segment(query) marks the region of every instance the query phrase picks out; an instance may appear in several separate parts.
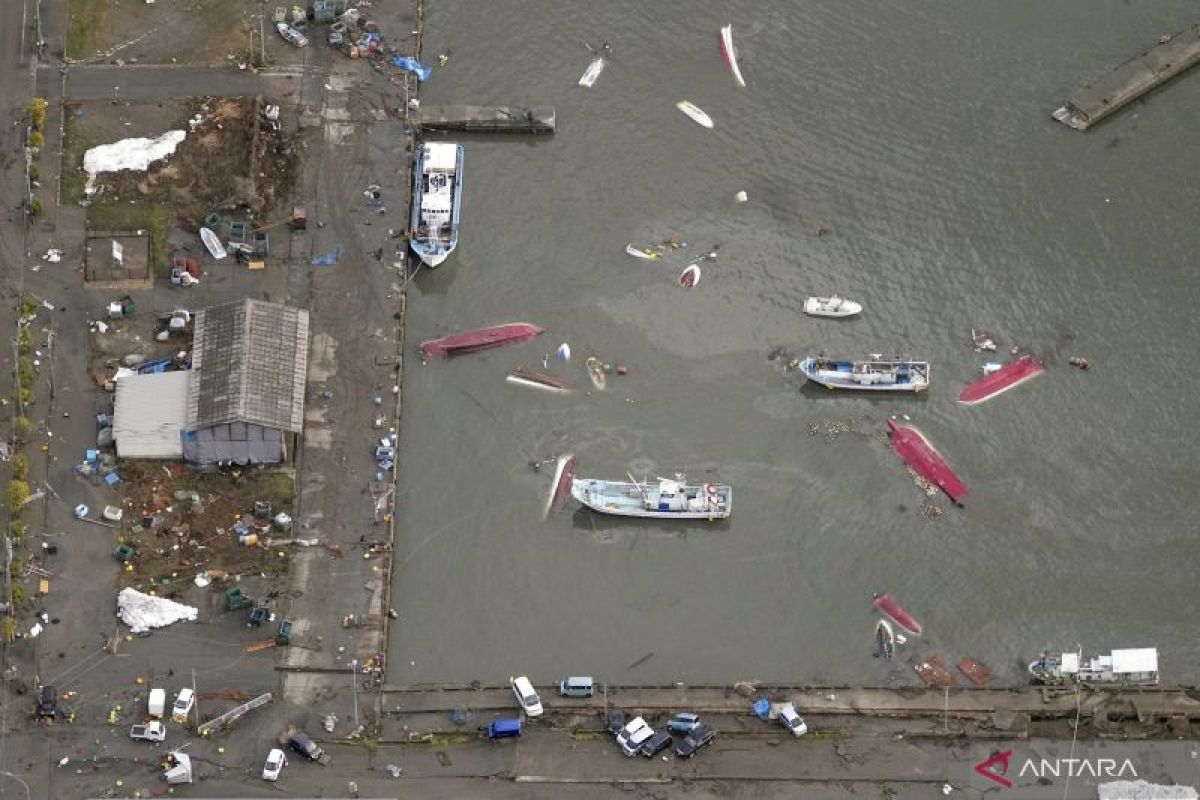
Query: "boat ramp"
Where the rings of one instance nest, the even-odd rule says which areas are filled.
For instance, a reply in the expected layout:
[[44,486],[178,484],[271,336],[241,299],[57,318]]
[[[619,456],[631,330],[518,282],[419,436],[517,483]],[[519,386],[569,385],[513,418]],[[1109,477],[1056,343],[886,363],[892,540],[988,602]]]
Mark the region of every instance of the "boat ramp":
[[1055,119],[1072,128],[1084,130],[1136,99],[1200,62],[1200,24],[1188,30],[1170,37],[1164,36],[1156,47],[1125,62],[1094,84],[1079,90],[1069,97],[1066,103],[1052,114]]
[[555,108],[551,106],[524,107],[514,106],[445,105],[420,108],[419,121],[421,126],[430,130],[491,133],[553,133],[555,129]]

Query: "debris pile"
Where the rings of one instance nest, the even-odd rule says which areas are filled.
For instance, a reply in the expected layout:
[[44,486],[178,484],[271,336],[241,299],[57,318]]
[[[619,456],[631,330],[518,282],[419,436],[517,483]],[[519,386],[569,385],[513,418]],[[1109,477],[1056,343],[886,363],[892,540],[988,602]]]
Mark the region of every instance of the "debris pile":
[[118,594],[118,616],[135,633],[142,633],[154,629],[164,627],[182,621],[195,621],[199,612],[196,608],[178,603],[168,599],[142,593],[130,587],[126,587]]

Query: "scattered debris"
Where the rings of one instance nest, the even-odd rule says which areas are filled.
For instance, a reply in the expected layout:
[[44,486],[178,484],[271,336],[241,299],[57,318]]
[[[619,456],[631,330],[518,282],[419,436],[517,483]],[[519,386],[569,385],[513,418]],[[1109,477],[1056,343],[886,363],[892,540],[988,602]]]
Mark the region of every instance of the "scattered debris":
[[735,196],[736,202],[740,203],[744,203],[748,202],[748,194],[743,190],[737,192]]
[[958,670],[964,674],[971,683],[978,687],[984,687],[990,683],[993,677],[989,670],[977,659],[972,657],[968,657],[959,662],[957,665]]
[[972,341],[976,351],[985,351],[994,352],[997,348],[994,339],[992,335],[983,331],[978,331],[972,328],[971,335]]
[[142,593],[130,587],[123,588],[117,598],[119,618],[128,625],[133,633],[140,633],[172,624],[181,621],[195,621],[199,612],[196,608],[178,603],[168,599]]
[[1086,370],[1089,368],[1090,364],[1086,357],[1074,356],[1071,356],[1068,361],[1070,365],[1075,366],[1082,370]]
[[63,251],[59,249],[51,248],[42,256],[42,260],[52,263],[58,263],[62,260]]
[[912,665],[921,680],[928,686],[935,687],[948,687],[957,685],[957,681],[952,673],[948,671],[939,656],[932,656],[925,660]]
[[84,152],[83,167],[88,176],[85,192],[90,195],[94,192],[94,179],[97,174],[107,172],[118,172],[123,170],[146,171],[152,163],[166,158],[175,152],[176,148],[186,138],[186,132],[181,130],[171,130],[154,139],[146,138],[129,138],[110,144],[94,147]]

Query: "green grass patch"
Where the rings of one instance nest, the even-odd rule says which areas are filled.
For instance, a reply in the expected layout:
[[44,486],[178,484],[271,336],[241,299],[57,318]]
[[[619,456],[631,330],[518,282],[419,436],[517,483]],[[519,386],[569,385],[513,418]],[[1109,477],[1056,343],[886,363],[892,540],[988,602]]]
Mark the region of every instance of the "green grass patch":
[[85,198],[86,175],[82,169],[83,155],[92,144],[82,138],[82,124],[75,114],[73,105],[64,105],[63,110],[63,142],[60,169],[60,201],[66,204],[77,204]]
[[127,231],[146,230],[150,238],[150,255],[152,272],[159,277],[169,276],[169,269],[166,254],[168,219],[166,210],[160,205],[147,202],[133,202],[114,199],[91,204],[87,210],[87,224],[90,229],[108,231]]
[[94,56],[101,33],[108,27],[108,10],[106,0],[69,0],[66,41],[66,54],[68,58],[78,59]]

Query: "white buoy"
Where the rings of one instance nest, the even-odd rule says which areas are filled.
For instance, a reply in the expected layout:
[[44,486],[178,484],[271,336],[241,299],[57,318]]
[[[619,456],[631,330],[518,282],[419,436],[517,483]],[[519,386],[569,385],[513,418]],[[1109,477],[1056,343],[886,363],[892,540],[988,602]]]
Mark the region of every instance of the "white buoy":
[[558,359],[565,362],[570,360],[571,354],[571,350],[570,345],[564,342],[557,348],[556,353]]
[[739,191],[736,195],[736,201],[739,203],[744,203],[748,201],[748,194],[744,191]]

